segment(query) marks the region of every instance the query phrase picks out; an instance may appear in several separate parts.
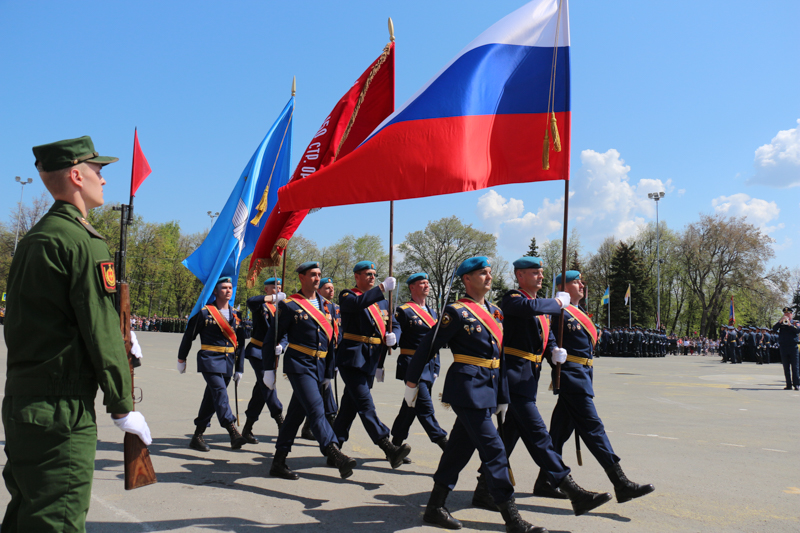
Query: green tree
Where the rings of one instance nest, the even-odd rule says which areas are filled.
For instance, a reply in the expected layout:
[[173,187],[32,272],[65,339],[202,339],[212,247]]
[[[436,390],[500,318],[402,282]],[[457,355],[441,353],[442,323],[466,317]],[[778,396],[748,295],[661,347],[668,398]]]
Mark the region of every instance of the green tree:
[[535,237],[532,237],[531,240],[528,250],[525,254],[526,256],[535,257],[539,257],[539,251],[536,239]]
[[[652,311],[652,291],[648,290],[648,284],[641,258],[634,247],[621,241],[617,246],[612,257],[609,280],[611,299],[611,319],[612,325],[623,326],[629,323],[629,311],[632,323],[648,326],[652,325],[649,321]],[[624,296],[629,286],[631,287],[631,298],[629,305],[625,305]]]
[[489,233],[483,232],[461,222],[458,217],[454,216],[427,223],[425,230],[410,232],[397,248],[403,258],[397,269],[404,274],[421,271],[428,272],[433,297],[440,307],[452,275],[458,265],[466,259],[473,256],[496,256],[496,237]]

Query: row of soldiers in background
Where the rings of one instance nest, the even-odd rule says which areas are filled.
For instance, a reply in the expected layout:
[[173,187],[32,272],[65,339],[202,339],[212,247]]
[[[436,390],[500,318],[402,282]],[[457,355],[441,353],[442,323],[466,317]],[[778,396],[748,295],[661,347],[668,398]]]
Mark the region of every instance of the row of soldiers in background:
[[[619,327],[611,328],[603,327],[598,340],[596,357],[608,356],[625,357],[664,357],[667,352],[669,341],[663,329],[659,330],[634,326],[632,327]],[[596,324],[597,329],[601,327]]]
[[721,327],[720,336],[720,354],[722,358],[721,363],[729,362],[733,364],[740,363],[744,361],[760,364],[768,364],[772,361],[776,361],[780,358],[778,338],[778,334],[765,327],[745,326],[747,327],[729,325]]
[[156,332],[169,332],[182,333],[186,330],[188,318],[166,317],[159,317],[156,315],[150,318],[133,315],[131,317],[131,329],[134,330]]

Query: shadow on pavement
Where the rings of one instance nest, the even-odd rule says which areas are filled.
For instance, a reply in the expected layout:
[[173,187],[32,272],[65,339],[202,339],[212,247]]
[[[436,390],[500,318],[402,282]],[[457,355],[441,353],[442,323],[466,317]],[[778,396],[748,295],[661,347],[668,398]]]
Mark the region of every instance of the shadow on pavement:
[[[334,531],[346,531],[350,533],[390,533],[406,528],[425,525],[422,519],[423,508],[428,496],[427,492],[403,496],[395,495],[381,495],[377,497],[386,504],[364,505],[332,510],[313,509],[304,511],[303,515],[308,521],[303,523],[291,524],[260,523],[236,517],[193,518],[132,523],[124,522],[103,522],[87,523],[87,533],[114,530],[117,533],[138,533],[142,531],[167,531],[185,528],[234,531],[238,533],[253,533],[267,530],[285,533],[306,533],[312,528],[317,532]],[[464,527],[471,530],[504,532],[505,527],[499,514],[487,512],[487,521],[462,520]],[[569,533],[569,531],[559,531],[551,530],[551,533]]]

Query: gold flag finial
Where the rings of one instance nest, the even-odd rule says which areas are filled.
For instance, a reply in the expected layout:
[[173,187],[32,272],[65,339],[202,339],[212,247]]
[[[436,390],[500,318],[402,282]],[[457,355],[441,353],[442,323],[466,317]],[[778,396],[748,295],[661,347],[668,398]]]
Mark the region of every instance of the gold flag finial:
[[393,22],[391,17],[389,17],[388,20],[388,27],[390,35],[390,38],[391,42],[395,42],[394,27]]
[[293,76],[292,88],[291,92],[291,96],[294,97],[296,94],[296,76]]

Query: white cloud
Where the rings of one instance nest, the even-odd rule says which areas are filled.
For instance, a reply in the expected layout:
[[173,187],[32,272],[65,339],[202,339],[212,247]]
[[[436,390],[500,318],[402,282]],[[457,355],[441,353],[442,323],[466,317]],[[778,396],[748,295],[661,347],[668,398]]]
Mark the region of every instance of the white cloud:
[[742,216],[746,217],[748,222],[756,226],[764,233],[769,233],[773,231],[785,227],[782,223],[777,225],[769,226],[770,222],[778,218],[780,210],[776,203],[756,198],[752,198],[746,194],[742,193],[738,193],[730,196],[721,196],[712,200],[712,206],[715,212],[730,216]]
[[[614,148],[604,153],[587,150],[581,152],[582,167],[572,175],[570,198],[570,227],[577,227],[585,246],[593,247],[610,234],[622,240],[634,235],[642,224],[655,219],[655,203],[647,197],[647,193],[663,191],[669,193],[674,190],[671,180],[665,181],[644,179],[632,183],[629,175],[630,169]],[[541,243],[548,238],[561,238],[553,233],[561,229],[563,217],[563,196],[555,201],[545,198],[535,212],[525,212],[522,200],[512,198],[506,199],[494,190],[490,190],[478,200],[477,213],[484,224],[499,237],[501,241],[516,245],[520,240],[527,241],[534,234]]]
[[[800,186],[800,127],[779,131],[770,143],[759,147],[755,152],[755,163],[756,171],[754,176],[747,180],[747,185],[760,184],[780,188],[786,188]],[[800,125],[800,118],[796,122]]]
[[678,197],[679,197],[683,196],[686,192],[686,190],[684,187],[683,189],[679,189],[677,192]]

